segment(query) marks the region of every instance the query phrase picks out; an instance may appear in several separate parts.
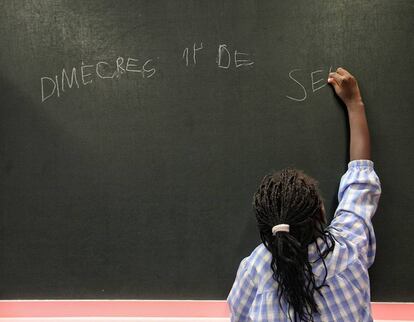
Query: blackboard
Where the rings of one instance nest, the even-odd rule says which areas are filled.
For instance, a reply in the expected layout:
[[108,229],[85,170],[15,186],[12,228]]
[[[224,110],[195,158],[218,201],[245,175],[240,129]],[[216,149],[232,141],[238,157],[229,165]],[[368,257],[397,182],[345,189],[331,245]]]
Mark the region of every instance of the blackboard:
[[325,82],[330,69],[344,66],[358,78],[365,102],[372,138],[373,159],[384,191],[374,221],[378,245],[376,262],[370,271],[373,301],[413,301],[413,180],[414,111],[412,107],[414,5],[412,1],[217,1],[42,1],[2,1],[0,13],[0,89],[1,97],[0,120],[1,217],[0,226],[0,298],[5,299],[225,299],[232,284],[239,263],[259,242],[251,205],[253,194],[265,173],[288,166],[302,169],[318,180],[331,219],[337,203],[336,196],[340,177],[346,170],[349,145],[346,112]]

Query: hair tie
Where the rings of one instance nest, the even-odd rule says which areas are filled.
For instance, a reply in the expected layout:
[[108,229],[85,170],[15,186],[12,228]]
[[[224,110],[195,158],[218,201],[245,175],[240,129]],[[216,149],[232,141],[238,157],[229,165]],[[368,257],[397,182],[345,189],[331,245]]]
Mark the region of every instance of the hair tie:
[[290,229],[288,224],[281,224],[274,226],[272,229],[272,234],[275,236],[277,232],[285,232],[289,233]]

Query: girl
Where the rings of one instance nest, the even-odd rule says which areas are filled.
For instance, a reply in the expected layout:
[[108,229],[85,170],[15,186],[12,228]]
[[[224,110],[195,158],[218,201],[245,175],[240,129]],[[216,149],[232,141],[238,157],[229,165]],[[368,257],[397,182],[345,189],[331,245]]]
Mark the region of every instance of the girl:
[[339,204],[331,224],[327,227],[324,206],[318,190],[316,181],[299,170],[287,169],[265,176],[253,198],[253,204],[262,243],[246,258],[240,264],[235,281],[227,300],[230,308],[232,321],[372,321],[370,306],[370,288],[368,270],[374,260],[376,246],[374,232],[371,219],[376,210],[381,192],[380,182],[370,159],[370,140],[364,106],[356,80],[349,72],[339,67],[335,72],[329,74],[328,81],[347,107],[350,129],[350,160],[347,171],[341,178],[338,194]]

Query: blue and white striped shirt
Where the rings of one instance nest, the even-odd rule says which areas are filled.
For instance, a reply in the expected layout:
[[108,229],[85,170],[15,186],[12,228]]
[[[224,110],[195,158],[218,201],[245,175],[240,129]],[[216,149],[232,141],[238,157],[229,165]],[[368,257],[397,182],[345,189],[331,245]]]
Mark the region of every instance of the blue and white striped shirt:
[[[332,221],[328,229],[336,239],[334,250],[325,259],[328,271],[326,283],[329,287],[322,287],[321,294],[313,293],[320,312],[313,317],[315,322],[322,321],[331,322],[335,321],[358,322],[372,321],[370,303],[370,289],[368,269],[373,263],[375,257],[376,245],[375,237],[371,219],[376,210],[381,192],[381,188],[379,179],[373,168],[373,162],[369,160],[355,160],[348,163],[348,171],[341,178],[338,194],[339,204]],[[286,302],[282,299],[282,308],[279,304],[277,289],[278,285],[272,276],[273,272],[270,267],[271,253],[261,244],[253,251],[249,257],[243,259],[239,267],[236,278],[227,300],[230,308],[232,321],[289,321]],[[321,260],[314,262],[318,257],[314,243],[308,246],[308,254],[318,286],[324,278],[325,271]],[[323,251],[326,247],[320,238],[316,241]]]

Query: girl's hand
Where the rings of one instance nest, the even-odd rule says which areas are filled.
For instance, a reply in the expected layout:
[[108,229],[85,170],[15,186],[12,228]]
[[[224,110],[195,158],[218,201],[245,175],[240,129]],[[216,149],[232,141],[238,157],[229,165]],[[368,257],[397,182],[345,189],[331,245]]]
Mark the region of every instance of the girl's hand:
[[360,92],[357,81],[353,75],[352,75],[346,70],[340,67],[335,72],[329,73],[328,83],[334,87],[336,93],[346,105],[348,108],[354,105],[358,105],[362,103],[362,100]]

